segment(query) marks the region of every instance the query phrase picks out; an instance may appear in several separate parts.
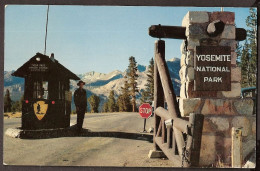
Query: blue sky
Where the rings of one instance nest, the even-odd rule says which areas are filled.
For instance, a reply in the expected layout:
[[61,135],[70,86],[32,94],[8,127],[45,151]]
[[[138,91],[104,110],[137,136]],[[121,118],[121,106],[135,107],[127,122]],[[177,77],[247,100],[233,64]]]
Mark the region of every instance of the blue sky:
[[[125,70],[128,65],[128,57],[134,56],[138,64],[147,65],[154,54],[154,43],[156,39],[148,36],[148,28],[152,25],[160,24],[165,25],[181,26],[182,19],[188,11],[219,11],[221,8],[175,7],[126,7],[92,6],[50,6],[47,45],[47,55],[54,53],[57,60],[62,64],[72,71],[77,74],[85,73],[91,71],[106,73],[116,70]],[[10,5],[6,7],[5,16],[5,71],[15,70],[38,52],[44,53],[44,43],[47,6],[19,5]],[[180,57],[180,45],[183,40],[165,39],[166,43],[166,59],[170,59],[174,57]],[[224,8],[225,11],[230,11],[235,12],[235,19],[237,27],[241,27],[246,28],[245,20],[249,13],[249,8]]]

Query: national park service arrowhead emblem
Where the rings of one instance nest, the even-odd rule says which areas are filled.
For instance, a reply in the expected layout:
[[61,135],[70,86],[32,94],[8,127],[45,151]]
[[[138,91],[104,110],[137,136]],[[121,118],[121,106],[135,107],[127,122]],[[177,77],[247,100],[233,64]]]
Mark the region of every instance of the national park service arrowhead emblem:
[[33,104],[35,114],[38,119],[39,120],[40,120],[44,117],[46,113],[48,108],[48,104],[44,104],[46,103],[43,101],[37,101],[37,102]]

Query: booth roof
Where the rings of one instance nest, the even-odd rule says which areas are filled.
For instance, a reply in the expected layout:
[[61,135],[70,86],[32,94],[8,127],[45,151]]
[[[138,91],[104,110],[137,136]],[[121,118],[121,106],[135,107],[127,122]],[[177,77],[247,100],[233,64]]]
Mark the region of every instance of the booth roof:
[[77,80],[81,80],[80,79],[77,75],[73,73],[61,64],[56,60],[52,61],[49,57],[40,53],[38,53],[29,60],[25,63],[12,74],[13,76],[20,77],[24,78],[24,77],[30,73],[29,68],[30,64],[35,63],[36,59],[37,58],[39,57],[41,61],[48,65],[51,73],[58,73],[61,77],[65,77],[69,79]]

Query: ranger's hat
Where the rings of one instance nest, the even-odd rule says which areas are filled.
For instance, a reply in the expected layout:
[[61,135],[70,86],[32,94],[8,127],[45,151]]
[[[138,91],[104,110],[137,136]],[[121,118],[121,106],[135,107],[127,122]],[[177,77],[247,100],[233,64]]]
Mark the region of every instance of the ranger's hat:
[[85,82],[83,82],[81,79],[77,84],[79,87],[80,83],[83,83],[84,86],[85,84]]

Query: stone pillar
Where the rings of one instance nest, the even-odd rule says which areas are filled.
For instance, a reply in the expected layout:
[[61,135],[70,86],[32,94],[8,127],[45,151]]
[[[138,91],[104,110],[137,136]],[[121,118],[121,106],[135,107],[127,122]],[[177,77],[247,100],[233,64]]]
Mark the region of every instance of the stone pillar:
[[[215,12],[193,11],[189,11],[184,18],[181,25],[186,28],[186,33],[187,40],[182,42],[181,49],[181,68],[179,74],[181,79],[180,102],[179,100],[181,114],[183,117],[187,116],[191,113],[199,113],[205,115],[203,130],[201,149],[200,165],[206,166],[214,164],[219,160],[228,165],[231,165],[231,127],[243,127],[242,133],[243,137],[243,156],[245,157],[255,145],[255,141],[252,145],[251,144],[255,139],[255,115],[253,115],[253,101],[250,99],[240,99],[241,89],[241,71],[236,62],[237,57],[235,52],[237,43],[235,39],[235,14],[232,12]],[[196,46],[227,46],[231,47],[231,91],[195,91],[194,86],[194,79],[195,68],[194,64],[196,52]],[[207,27],[212,21],[220,20],[225,24],[223,32],[214,37],[210,37],[207,33]]]

